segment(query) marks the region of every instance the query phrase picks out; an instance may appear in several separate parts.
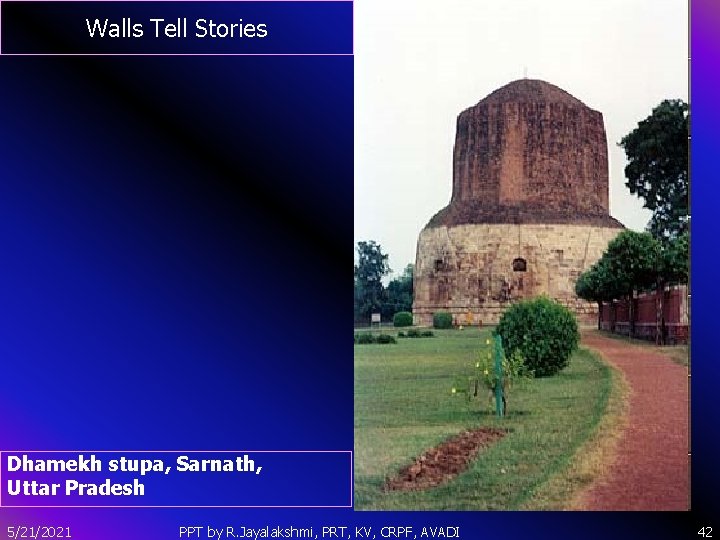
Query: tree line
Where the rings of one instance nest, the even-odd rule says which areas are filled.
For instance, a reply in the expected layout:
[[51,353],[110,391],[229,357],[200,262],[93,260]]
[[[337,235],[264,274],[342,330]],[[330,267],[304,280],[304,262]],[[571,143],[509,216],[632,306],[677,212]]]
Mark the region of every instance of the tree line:
[[[635,335],[634,307],[632,300],[637,292],[658,290],[659,312],[662,313],[663,294],[667,285],[688,283],[689,275],[689,233],[685,232],[674,238],[661,242],[647,232],[640,233],[626,229],[610,242],[602,257],[585,272],[580,275],[576,283],[575,292],[579,298],[598,303],[598,328],[600,328],[602,303],[620,299],[628,299],[630,327],[630,338]],[[659,325],[658,330],[658,341],[662,343],[664,334]]]
[[389,281],[386,287],[383,283],[383,278],[390,274],[391,270],[388,261],[388,255],[383,253],[381,246],[374,241],[360,241],[356,245],[357,261],[354,267],[354,319],[356,323],[370,323],[371,313],[380,313],[383,321],[390,321],[395,313],[403,311],[412,312],[414,264],[408,264],[400,276]]
[[[636,128],[622,139],[619,144],[625,151],[628,162],[625,168],[626,187],[644,201],[644,206],[653,212],[645,232],[624,231],[611,241],[602,257],[587,271],[580,275],[576,283],[576,294],[581,298],[600,304],[623,298],[628,300],[631,338],[635,335],[634,306],[632,300],[636,292],[654,290],[658,291],[658,312],[662,314],[665,287],[670,284],[689,283],[689,230],[690,226],[688,168],[689,106],[681,100],[665,100],[652,110],[652,114],[640,122]],[[657,329],[657,341],[661,344],[665,338],[660,323]]]

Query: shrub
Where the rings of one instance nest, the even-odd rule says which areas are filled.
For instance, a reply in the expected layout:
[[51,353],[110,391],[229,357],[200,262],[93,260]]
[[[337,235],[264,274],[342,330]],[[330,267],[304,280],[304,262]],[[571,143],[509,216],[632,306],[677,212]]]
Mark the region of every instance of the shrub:
[[370,344],[374,343],[374,340],[372,334],[366,332],[364,333],[355,334],[355,343],[360,344]]
[[394,337],[390,335],[384,334],[379,334],[376,339],[376,343],[381,344],[392,344],[396,343],[396,341]]
[[433,327],[439,329],[448,329],[452,327],[452,321],[453,323],[452,315],[448,312],[437,312],[433,314]]
[[368,332],[364,332],[362,333],[358,333],[354,335],[354,343],[357,344],[392,344],[396,343],[396,339],[393,336],[385,334],[380,334],[376,336]]
[[430,330],[422,331],[415,329],[410,329],[406,332],[399,332],[398,337],[414,338],[418,338],[433,337],[434,333]]
[[401,327],[412,326],[413,322],[413,317],[412,313],[405,311],[400,311],[402,312],[395,313],[393,317],[393,325],[396,327]]
[[519,351],[524,360],[526,368],[538,377],[554,375],[567,366],[571,355],[579,340],[578,326],[574,316],[568,309],[546,297],[540,297],[512,305],[502,316],[495,332],[502,337],[504,350],[508,357]]
[[406,332],[398,332],[398,338],[419,338],[434,337],[434,333],[429,330],[421,331],[417,329],[410,329]]

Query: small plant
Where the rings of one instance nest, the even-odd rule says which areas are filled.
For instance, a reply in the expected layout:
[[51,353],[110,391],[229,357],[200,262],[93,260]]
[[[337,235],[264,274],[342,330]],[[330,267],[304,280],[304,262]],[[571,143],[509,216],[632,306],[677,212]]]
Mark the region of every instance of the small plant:
[[419,338],[421,335],[419,330],[415,329],[410,329],[412,330],[408,330],[407,335],[408,338]]
[[505,353],[511,356],[517,351],[523,356],[527,369],[539,377],[555,375],[569,364],[570,357],[579,342],[578,326],[574,315],[565,307],[546,297],[539,297],[512,305],[502,316],[495,332],[502,337]]
[[502,380],[502,393],[503,415],[507,407],[507,395],[514,381],[521,377],[533,376],[526,367],[522,356],[518,350],[509,356],[501,349],[501,360],[502,374],[498,374],[495,361],[495,352],[491,339],[486,339],[484,348],[479,352],[478,358],[473,367],[470,375],[456,380],[455,384],[451,390],[451,394],[467,394],[468,401],[481,395],[481,388],[485,387],[488,391],[485,395],[492,399],[498,386]]
[[412,326],[413,322],[413,317],[412,313],[405,311],[400,311],[402,312],[395,313],[393,317],[393,325],[396,327],[403,327]]
[[421,331],[421,337],[434,337],[434,333],[431,330]]
[[396,341],[394,337],[390,335],[384,334],[379,334],[376,339],[376,343],[381,344],[392,344],[396,343]]
[[[474,377],[490,390],[494,391],[499,381],[499,379],[496,369],[493,350],[490,349],[479,353],[479,359],[475,364],[475,372]],[[523,358],[519,351],[515,351],[510,357],[506,356],[503,351],[501,363],[502,367],[502,376],[504,389],[510,388],[513,380],[529,374],[524,364]]]
[[405,338],[407,337],[404,331],[400,331],[399,333],[398,331],[398,338]]
[[452,314],[448,312],[435,312],[433,315],[433,327],[437,329],[447,329],[452,328],[453,321]]

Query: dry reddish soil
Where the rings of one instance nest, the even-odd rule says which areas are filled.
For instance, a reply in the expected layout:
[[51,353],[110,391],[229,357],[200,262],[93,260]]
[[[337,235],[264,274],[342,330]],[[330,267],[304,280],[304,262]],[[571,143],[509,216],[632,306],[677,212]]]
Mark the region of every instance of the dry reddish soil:
[[420,456],[409,466],[403,469],[394,477],[387,480],[384,487],[385,490],[416,491],[431,488],[447,482],[465,470],[470,462],[475,459],[481,449],[489,446],[500,439],[507,433],[503,430],[492,428],[482,428],[463,432],[447,440],[441,444],[427,451]]
[[689,506],[688,418],[689,414],[688,387],[688,368],[674,363],[663,355],[645,350],[622,341],[585,332],[582,339],[583,344],[595,350],[624,373],[631,389],[627,426],[621,435],[614,462],[609,466],[606,473],[583,495],[583,506],[589,510],[687,510]]

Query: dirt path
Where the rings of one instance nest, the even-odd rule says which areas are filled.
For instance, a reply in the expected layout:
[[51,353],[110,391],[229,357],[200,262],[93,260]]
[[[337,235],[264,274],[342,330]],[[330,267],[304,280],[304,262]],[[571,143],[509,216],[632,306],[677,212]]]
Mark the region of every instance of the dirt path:
[[688,442],[688,389],[687,368],[674,363],[665,356],[619,340],[601,336],[597,333],[585,332],[582,337],[582,344],[597,351],[608,361],[624,372],[631,389],[628,424],[620,438],[615,459],[603,477],[583,495],[584,507],[589,510],[687,510],[689,489]]

